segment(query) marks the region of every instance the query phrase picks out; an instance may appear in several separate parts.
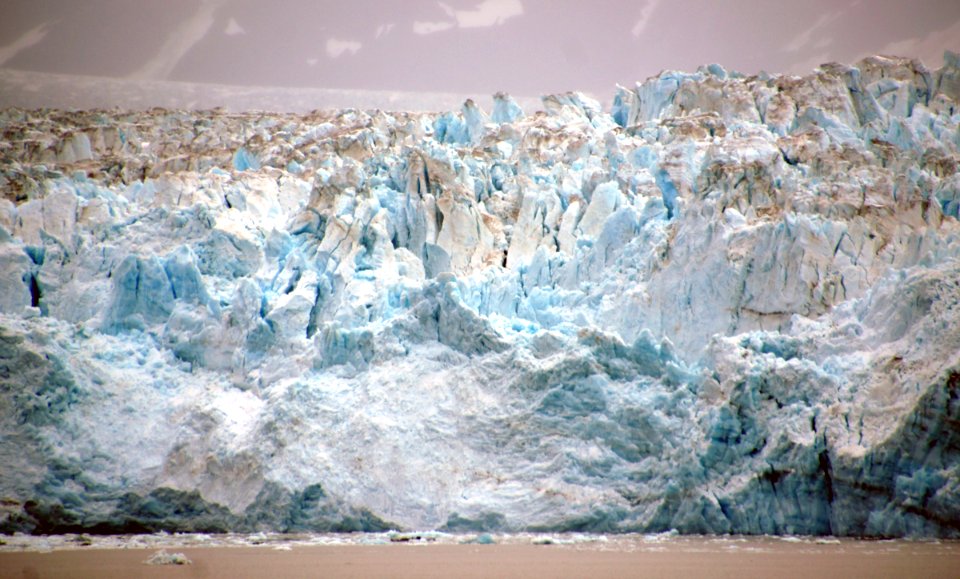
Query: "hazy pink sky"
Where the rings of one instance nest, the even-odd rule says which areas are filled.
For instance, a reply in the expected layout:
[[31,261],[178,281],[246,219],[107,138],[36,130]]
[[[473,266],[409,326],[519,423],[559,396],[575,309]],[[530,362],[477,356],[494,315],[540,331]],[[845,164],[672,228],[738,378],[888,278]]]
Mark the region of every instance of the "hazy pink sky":
[[816,0],[784,2],[768,0],[590,0],[354,0],[341,2],[313,0],[4,0],[0,9],[0,67],[46,72],[252,85],[486,93],[505,90],[522,96],[577,89],[608,97],[616,83],[629,85],[666,69],[694,70],[700,64],[716,62],[744,73],[769,72],[804,73],[827,61],[852,62],[868,54],[881,53],[920,57],[931,68],[940,67],[943,49],[960,50],[960,0]]

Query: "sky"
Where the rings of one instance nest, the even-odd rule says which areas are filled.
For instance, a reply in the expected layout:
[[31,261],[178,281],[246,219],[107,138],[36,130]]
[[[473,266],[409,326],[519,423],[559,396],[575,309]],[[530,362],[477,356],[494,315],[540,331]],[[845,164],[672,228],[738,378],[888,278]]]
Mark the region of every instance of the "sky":
[[918,57],[930,68],[940,67],[944,49],[960,52],[960,0],[555,0],[101,0],[1,0],[0,5],[0,67],[37,72],[237,85],[491,94],[499,90],[526,97],[577,89],[602,98],[612,94],[616,84],[631,86],[665,69],[694,70],[701,64],[717,63],[749,75],[763,70],[803,75],[825,61],[851,63],[871,53]]

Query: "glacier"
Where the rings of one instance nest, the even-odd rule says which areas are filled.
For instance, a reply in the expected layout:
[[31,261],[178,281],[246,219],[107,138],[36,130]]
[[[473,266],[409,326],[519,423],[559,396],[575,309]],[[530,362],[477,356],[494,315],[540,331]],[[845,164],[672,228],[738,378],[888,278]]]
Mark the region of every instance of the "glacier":
[[618,87],[610,111],[581,93],[547,95],[535,112],[498,92],[489,115],[474,101],[444,113],[344,109],[297,114],[259,112],[3,109],[0,115],[0,531],[32,533],[194,531],[377,531],[381,530],[651,532],[960,537],[960,57],[949,52],[940,70],[903,58],[872,56],[850,66],[830,63],[805,76],[743,75],[712,64],[691,73],[668,71],[631,87]]

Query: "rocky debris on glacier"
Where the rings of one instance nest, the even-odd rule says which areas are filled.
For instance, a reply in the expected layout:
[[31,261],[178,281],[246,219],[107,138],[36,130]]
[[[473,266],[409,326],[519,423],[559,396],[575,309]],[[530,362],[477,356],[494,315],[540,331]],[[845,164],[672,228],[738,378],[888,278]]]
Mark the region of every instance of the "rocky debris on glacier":
[[542,112],[526,115],[507,95],[497,95],[489,117],[475,102],[441,114],[346,110],[300,116],[264,113],[7,110],[0,112],[0,405],[0,528],[6,532],[440,529],[444,530],[655,531],[957,537],[960,532],[960,155],[960,61],[951,53],[935,72],[912,60],[872,56],[852,66],[825,65],[809,76],[743,76],[714,65],[692,73],[668,72],[617,93],[610,113],[577,92],[544,97]]

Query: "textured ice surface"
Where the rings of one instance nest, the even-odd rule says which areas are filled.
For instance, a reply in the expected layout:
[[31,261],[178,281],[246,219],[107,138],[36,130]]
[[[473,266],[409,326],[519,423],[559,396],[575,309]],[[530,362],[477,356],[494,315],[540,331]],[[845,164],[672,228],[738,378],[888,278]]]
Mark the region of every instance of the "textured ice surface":
[[611,114],[579,92],[544,97],[544,111],[526,116],[508,96],[497,95],[491,117],[469,100],[459,112],[435,114],[348,110],[303,116],[155,110],[141,113],[4,110],[0,156],[0,489],[1,529],[39,532],[440,530],[449,532],[546,531],[822,534],[884,536],[956,536],[960,531],[960,190],[960,86],[956,58],[936,72],[908,60],[874,57],[850,67],[830,64],[809,77],[744,77],[711,65],[691,74],[668,72],[617,94]]

